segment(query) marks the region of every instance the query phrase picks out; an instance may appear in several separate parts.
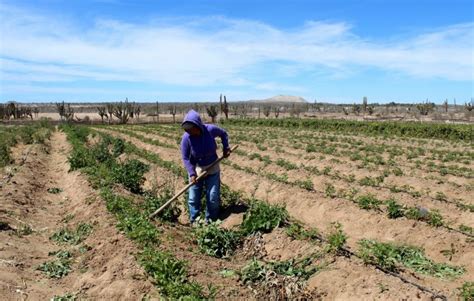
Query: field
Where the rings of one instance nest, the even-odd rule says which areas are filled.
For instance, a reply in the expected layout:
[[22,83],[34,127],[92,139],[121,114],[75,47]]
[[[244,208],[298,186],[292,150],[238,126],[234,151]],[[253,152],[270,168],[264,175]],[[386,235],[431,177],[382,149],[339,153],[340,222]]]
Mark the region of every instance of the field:
[[295,119],[280,119],[234,119],[218,124],[228,131],[231,144],[240,146],[222,165],[222,222],[193,228],[189,226],[184,196],[157,218],[149,221],[148,216],[186,183],[186,174],[182,166],[179,149],[182,130],[176,124],[118,125],[64,125],[54,128],[45,122],[33,125],[0,128],[0,160],[2,167],[0,217],[0,294],[8,299],[40,299],[71,300],[75,298],[145,300],[160,299],[275,300],[349,300],[418,300],[474,300],[474,125],[461,125]]

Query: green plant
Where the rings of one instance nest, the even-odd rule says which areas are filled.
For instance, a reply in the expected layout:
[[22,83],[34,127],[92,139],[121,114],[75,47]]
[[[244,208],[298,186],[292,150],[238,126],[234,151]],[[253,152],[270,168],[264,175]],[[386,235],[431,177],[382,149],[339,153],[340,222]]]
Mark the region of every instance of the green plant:
[[245,266],[241,269],[239,273],[241,281],[245,284],[250,283],[255,283],[265,279],[266,272],[266,268],[264,264],[254,258]]
[[327,238],[328,244],[328,251],[333,252],[338,251],[343,247],[346,242],[347,238],[347,236],[343,231],[342,226],[341,224],[337,222],[333,222],[332,224],[331,222],[331,227],[330,232]]
[[73,148],[72,152],[68,158],[68,160],[70,164],[70,168],[71,170],[75,170],[86,167],[93,166],[95,163],[94,157],[92,155],[87,149],[83,148]]
[[474,232],[472,227],[462,224],[459,226],[459,230],[466,233],[473,234]]
[[326,184],[325,185],[325,193],[326,197],[333,198],[335,198],[337,196],[335,187],[332,184],[328,183]]
[[56,260],[47,262],[41,264],[37,269],[41,271],[51,278],[61,278],[65,276],[70,272],[72,271],[71,267],[70,266],[71,262],[67,259],[61,258]]
[[199,284],[187,280],[186,262],[177,259],[171,254],[150,248],[146,248],[139,256],[139,261],[147,273],[153,278],[155,282],[160,288],[160,293],[171,300],[200,300],[204,298],[203,289]]
[[76,301],[78,297],[77,298],[76,294],[70,293],[68,293],[62,296],[59,296],[55,295],[52,299],[51,297],[51,301]]
[[394,219],[405,216],[404,215],[404,209],[402,205],[398,204],[395,200],[391,199],[386,201],[387,205],[388,215],[389,218]]
[[141,192],[141,186],[144,181],[144,174],[149,170],[149,166],[144,163],[136,159],[126,160],[125,162],[115,166],[112,170],[113,177],[116,182],[122,184],[133,193]]
[[294,239],[301,240],[305,240],[309,239],[310,240],[319,239],[318,230],[314,228],[308,229],[308,230],[304,228],[302,224],[298,222],[293,222],[287,227],[286,231],[287,235],[293,238]]
[[233,252],[236,248],[240,242],[241,237],[240,233],[231,230],[219,228],[219,222],[214,222],[207,225],[205,225],[195,228],[194,233],[196,240],[201,252],[211,256],[218,257],[218,258],[225,257],[229,257]]
[[48,193],[55,194],[61,193],[63,190],[60,188],[55,187],[53,188],[48,188],[47,191]]
[[438,210],[433,210],[429,212],[427,219],[427,223],[432,226],[437,227],[443,226],[444,224],[442,215],[440,214]]
[[51,236],[50,239],[60,243],[67,243],[71,244],[76,245],[83,241],[92,231],[92,227],[90,224],[82,223],[77,226],[75,230],[71,230],[68,228],[62,228]]
[[367,210],[374,209],[379,209],[379,206],[383,203],[374,196],[370,194],[366,194],[368,195],[363,195],[358,197],[357,200],[357,202],[360,208],[363,209]]
[[20,228],[16,229],[16,230],[15,234],[20,237],[32,234],[33,232],[33,230],[30,225],[22,225]]
[[243,221],[241,227],[245,235],[260,231],[265,233],[270,232],[275,228],[283,225],[287,223],[288,216],[288,212],[286,211],[285,207],[276,205],[271,205],[265,202],[255,200],[250,203],[250,207],[248,211],[244,215]]
[[474,299],[474,282],[464,282],[461,288],[459,288],[460,293],[459,296],[462,301],[473,301]]
[[[145,193],[145,197],[143,205],[143,208],[146,214],[150,214],[154,212],[169,200],[173,197],[171,190],[166,189],[157,196],[155,196],[149,193]],[[163,221],[176,222],[178,218],[181,213],[181,209],[177,205],[173,203],[167,207],[158,215],[156,217]]]
[[362,240],[358,242],[360,247],[359,252],[360,257],[367,263],[377,264],[388,270],[393,271],[398,271],[402,265],[419,273],[431,275],[440,278],[454,278],[464,273],[465,269],[462,267],[457,267],[442,263],[436,263],[426,257],[423,250],[416,247],[404,245],[396,245],[389,243],[382,243],[372,240]]
[[297,185],[301,188],[302,188],[308,191],[313,191],[314,189],[314,185],[312,180],[310,179],[312,178],[308,178],[304,180],[298,180],[294,183]]

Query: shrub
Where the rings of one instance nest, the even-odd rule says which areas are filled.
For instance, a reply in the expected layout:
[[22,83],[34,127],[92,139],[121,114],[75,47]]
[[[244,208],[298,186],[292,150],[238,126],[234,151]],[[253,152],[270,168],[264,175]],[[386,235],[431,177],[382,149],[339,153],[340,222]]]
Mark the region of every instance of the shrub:
[[[155,196],[149,193],[145,194],[145,199],[143,204],[143,208],[146,214],[148,215],[154,212],[170,199],[171,199],[173,195],[170,190],[166,190],[159,195],[160,196]],[[176,202],[171,204],[167,207],[158,215],[156,217],[163,221],[173,222],[177,221],[179,216],[181,213],[181,209],[176,204]]]
[[50,239],[56,241],[60,243],[67,243],[71,244],[76,245],[83,241],[92,231],[92,227],[90,224],[82,223],[77,226],[75,230],[71,230],[68,228],[63,228],[58,231],[51,236]]
[[367,210],[372,209],[378,209],[382,202],[376,198],[375,197],[375,196],[369,194],[367,195],[363,195],[357,198],[357,202],[360,208]]
[[423,250],[419,248],[411,246],[403,245],[398,246],[390,243],[382,243],[372,240],[361,240],[359,243],[359,255],[365,262],[379,265],[388,270],[393,271],[397,271],[402,265],[419,273],[431,275],[440,278],[454,278],[464,273],[465,269],[461,267],[451,266],[444,263],[436,263],[426,257]]
[[136,159],[132,159],[125,162],[114,167],[112,171],[113,177],[116,182],[122,184],[133,193],[137,193],[141,192],[141,185],[144,181],[144,174],[149,170],[149,166],[142,162]]
[[394,219],[405,216],[404,215],[404,211],[403,206],[399,205],[401,204],[396,203],[396,201],[392,199],[391,199],[387,201],[388,218]]
[[225,257],[229,257],[237,247],[239,243],[241,238],[240,234],[234,231],[226,229],[219,228],[219,223],[215,222],[210,224],[199,227],[195,229],[194,234],[201,252],[211,256],[218,257],[218,258]]
[[338,251],[343,247],[346,242],[347,238],[347,235],[343,232],[341,223],[335,222],[331,224],[332,228],[327,238],[328,243],[329,243],[328,247],[328,251]]
[[83,148],[74,148],[71,153],[71,154],[68,158],[68,160],[70,164],[70,170],[75,170],[86,167],[93,166],[95,165],[95,161],[93,157],[89,151],[87,149]]
[[284,207],[275,205],[271,205],[267,203],[260,201],[255,200],[250,203],[250,207],[248,211],[244,215],[243,221],[241,227],[245,235],[253,233],[258,231],[266,233],[271,232],[274,228],[278,227],[287,223],[288,213]]
[[160,288],[160,293],[172,300],[200,300],[204,298],[203,289],[198,283],[190,282],[187,279],[186,262],[177,259],[171,254],[150,248],[146,248],[139,256],[139,261],[145,270],[154,280]]

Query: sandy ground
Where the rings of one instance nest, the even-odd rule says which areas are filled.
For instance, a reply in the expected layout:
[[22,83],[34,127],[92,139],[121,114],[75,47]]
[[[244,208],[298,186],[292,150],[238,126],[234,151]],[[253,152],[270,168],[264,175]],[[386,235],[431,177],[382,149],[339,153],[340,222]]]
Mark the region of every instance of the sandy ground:
[[[407,220],[391,220],[380,214],[363,210],[342,200],[332,199],[284,184],[277,183],[223,165],[223,183],[232,183],[232,188],[243,192],[249,196],[255,196],[273,203],[284,203],[292,216],[303,221],[308,225],[325,230],[330,222],[340,222],[349,236],[348,245],[354,251],[357,247],[357,240],[364,238],[376,239],[382,241],[402,242],[424,247],[427,251],[427,255],[437,261],[446,262],[446,258],[440,254],[441,250],[449,249],[452,243],[458,252],[451,263],[465,265],[468,271],[462,278],[452,282],[443,281],[435,278],[416,275],[417,282],[443,290],[448,296],[454,296],[457,287],[472,276],[472,243],[468,243],[465,236],[455,233],[450,233],[445,230],[431,227],[427,225]],[[353,295],[356,299],[375,298],[380,294],[380,289],[375,288],[375,283],[387,281],[387,277],[383,275],[372,275],[370,270],[366,267],[361,265],[360,269],[338,262],[339,280],[336,286],[322,274],[317,280],[310,280],[311,284],[318,288],[325,287],[327,295],[343,299]],[[137,146],[158,154],[163,158],[180,164],[179,154],[176,150],[159,147],[143,143],[137,139],[110,131],[106,131],[117,136],[124,138]],[[397,283],[393,283],[389,290],[394,294],[394,290],[400,294],[391,295],[390,299],[402,299],[407,297],[407,290]],[[416,291],[408,293],[409,299],[418,297]],[[240,159],[233,156],[232,160],[241,163]],[[352,295],[355,291],[360,294]]]
[[[2,185],[0,192],[0,220],[8,223],[11,228],[16,229],[25,223],[31,226],[33,233],[23,236],[16,235],[14,230],[0,231],[0,294],[3,300],[48,300],[54,296],[72,293],[89,300],[138,300],[145,296],[156,296],[155,289],[136,262],[134,255],[138,251],[132,243],[116,230],[114,218],[108,214],[96,191],[91,188],[84,177],[78,172],[69,172],[67,157],[70,147],[63,133],[55,132],[48,147],[34,145],[23,165],[13,167],[14,173],[8,183]],[[81,245],[91,247],[88,251],[82,253],[78,250],[79,246],[59,245],[48,238],[62,227],[74,228],[80,223],[90,223],[93,227],[93,232]],[[72,272],[61,279],[51,279],[36,269],[41,263],[55,259],[47,253],[60,250],[70,250],[73,254]],[[14,158],[20,158],[25,148],[21,146],[14,149]],[[59,188],[64,190],[58,194],[47,193],[47,188]]]

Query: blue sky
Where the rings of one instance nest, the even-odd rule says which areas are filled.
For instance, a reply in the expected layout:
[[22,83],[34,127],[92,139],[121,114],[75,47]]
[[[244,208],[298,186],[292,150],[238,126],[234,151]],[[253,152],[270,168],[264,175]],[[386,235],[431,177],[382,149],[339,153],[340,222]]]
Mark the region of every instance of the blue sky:
[[282,94],[303,96],[309,101],[346,102],[360,101],[364,95],[372,102],[417,102],[427,99],[440,103],[445,99],[462,103],[474,97],[474,5],[472,1],[405,0],[395,1],[368,0],[284,1],[234,1],[226,0],[204,1],[136,1],[108,0],[62,1],[57,0],[17,1],[0,1],[0,101],[115,101],[127,98],[137,101],[216,101],[220,93],[226,94],[230,100],[260,99]]

